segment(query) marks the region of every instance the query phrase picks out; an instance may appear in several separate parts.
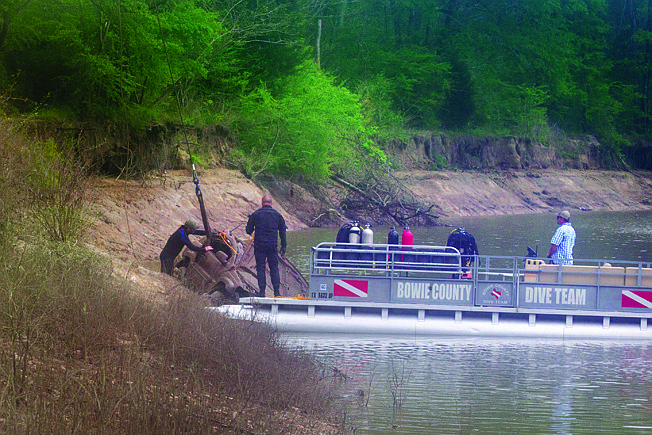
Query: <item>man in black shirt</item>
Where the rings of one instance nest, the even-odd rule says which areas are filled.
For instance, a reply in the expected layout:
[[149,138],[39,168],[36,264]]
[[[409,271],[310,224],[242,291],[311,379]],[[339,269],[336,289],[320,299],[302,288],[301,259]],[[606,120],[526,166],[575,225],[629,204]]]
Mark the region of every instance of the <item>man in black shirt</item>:
[[161,272],[171,275],[174,268],[174,261],[185,245],[194,252],[206,252],[212,250],[211,246],[202,247],[194,245],[188,237],[190,234],[202,236],[207,234],[204,230],[197,230],[196,225],[193,220],[188,220],[175,231],[169,238],[160,255],[161,267]]
[[265,194],[262,199],[262,207],[250,215],[246,228],[246,233],[250,235],[255,231],[254,240],[254,252],[256,263],[257,277],[259,289],[258,297],[265,297],[266,280],[265,271],[266,260],[270,270],[270,276],[274,292],[274,296],[280,296],[280,278],[278,266],[277,246],[279,235],[281,240],[281,245],[280,254],[284,257],[287,245],[286,238],[286,226],[284,218],[279,212],[272,208],[272,199],[270,195]]

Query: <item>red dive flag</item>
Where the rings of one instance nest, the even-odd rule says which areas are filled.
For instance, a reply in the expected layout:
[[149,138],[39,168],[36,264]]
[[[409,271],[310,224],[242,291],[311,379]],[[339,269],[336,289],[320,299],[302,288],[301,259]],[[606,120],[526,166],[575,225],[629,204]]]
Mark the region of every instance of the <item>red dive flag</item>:
[[497,299],[499,299],[501,295],[501,292],[495,288],[494,288],[490,295],[494,296]]
[[342,280],[336,279],[334,282],[334,296],[351,297],[368,297],[368,281],[348,280]]
[[622,307],[633,308],[652,308],[652,291],[631,291],[627,290],[622,292],[622,301],[621,303]]

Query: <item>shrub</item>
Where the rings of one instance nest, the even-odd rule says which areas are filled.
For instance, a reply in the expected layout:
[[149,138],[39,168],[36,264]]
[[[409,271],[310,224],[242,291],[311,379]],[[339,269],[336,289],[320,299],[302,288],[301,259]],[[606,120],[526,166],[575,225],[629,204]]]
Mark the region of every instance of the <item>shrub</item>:
[[[113,275],[109,260],[77,243],[79,225],[83,224],[86,177],[70,170],[52,142],[33,145],[18,133],[0,144],[0,180],[8,189],[0,193],[4,228],[0,240],[0,386],[0,433],[137,433],[141,434],[180,433],[298,433],[311,425],[323,412],[332,409],[331,385],[321,376],[322,370],[307,354],[286,348],[273,329],[254,323],[235,321],[206,310],[201,297],[180,286],[170,290],[167,301],[156,301],[130,287],[130,283]],[[61,217],[54,230],[30,223],[41,221],[58,207],[83,208],[71,219]],[[22,217],[29,215],[37,216],[33,221]]]

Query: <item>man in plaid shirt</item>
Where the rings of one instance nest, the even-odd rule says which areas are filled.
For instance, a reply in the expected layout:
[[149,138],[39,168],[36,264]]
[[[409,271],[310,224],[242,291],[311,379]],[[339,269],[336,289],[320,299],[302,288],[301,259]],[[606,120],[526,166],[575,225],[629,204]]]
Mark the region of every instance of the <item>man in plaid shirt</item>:
[[551,245],[547,257],[552,259],[553,264],[562,264],[573,265],[573,248],[575,243],[576,235],[575,231],[570,222],[570,211],[564,210],[557,215],[557,222],[559,226],[551,239]]

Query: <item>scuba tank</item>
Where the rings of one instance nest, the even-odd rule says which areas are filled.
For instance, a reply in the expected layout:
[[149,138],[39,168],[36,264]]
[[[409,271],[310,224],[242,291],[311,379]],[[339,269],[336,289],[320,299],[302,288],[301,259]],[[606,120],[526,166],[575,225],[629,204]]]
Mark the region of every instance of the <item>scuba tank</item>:
[[392,226],[390,231],[388,234],[387,244],[390,245],[398,245],[399,243],[399,235],[395,228],[395,226]]
[[362,232],[361,239],[362,244],[367,245],[373,245],[373,232],[370,227],[370,223],[367,223],[365,228]]
[[[368,222],[361,234],[361,242],[364,249],[368,251],[373,249],[373,233]],[[367,263],[363,267],[369,267],[375,268],[374,256],[373,253],[368,252],[360,253],[360,258],[362,261]]]
[[[399,240],[399,234],[396,230],[394,225],[392,225],[388,234],[387,239],[387,244],[391,246],[389,246],[389,250],[398,250]],[[391,267],[390,266],[390,262],[394,261],[393,255],[389,253],[387,255],[387,261],[388,263],[387,268]],[[398,261],[398,258],[395,260]]]
[[[408,226],[406,225],[404,228],[402,235],[402,250],[408,250],[412,249],[413,241],[413,235]],[[414,261],[414,254],[406,254],[401,256],[401,261],[404,261],[410,263]]]
[[412,246],[413,244],[413,235],[409,228],[409,226],[405,226],[403,231],[402,238],[402,245],[405,246]]
[[349,237],[348,242],[353,244],[357,244],[360,243],[361,233],[361,229],[360,229],[358,221],[354,221],[352,226],[349,231]]
[[[359,247],[357,246],[360,242],[361,234],[361,230],[359,224],[357,220],[355,220],[351,228],[350,228],[348,236],[349,236],[348,240],[349,244],[354,246],[345,246],[346,249],[356,250]],[[347,260],[356,262],[359,261],[360,253],[358,252],[347,252],[345,255],[345,259]]]

